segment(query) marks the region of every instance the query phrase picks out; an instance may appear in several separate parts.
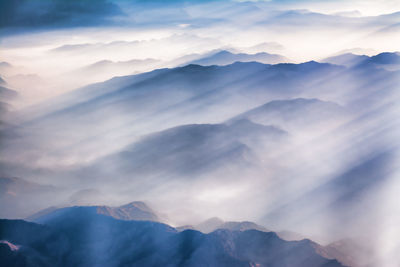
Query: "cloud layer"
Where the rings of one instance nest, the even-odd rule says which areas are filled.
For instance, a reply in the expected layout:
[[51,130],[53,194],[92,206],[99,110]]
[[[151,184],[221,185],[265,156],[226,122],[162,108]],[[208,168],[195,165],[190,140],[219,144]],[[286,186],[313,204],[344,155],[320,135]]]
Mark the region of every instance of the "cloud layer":
[[118,5],[108,0],[92,1],[76,1],[54,0],[18,0],[14,1],[0,1],[0,27],[5,28],[10,27],[14,27],[28,28],[37,30],[41,28],[56,28],[71,27],[107,24],[111,22],[109,18],[116,15],[121,15],[122,12]]

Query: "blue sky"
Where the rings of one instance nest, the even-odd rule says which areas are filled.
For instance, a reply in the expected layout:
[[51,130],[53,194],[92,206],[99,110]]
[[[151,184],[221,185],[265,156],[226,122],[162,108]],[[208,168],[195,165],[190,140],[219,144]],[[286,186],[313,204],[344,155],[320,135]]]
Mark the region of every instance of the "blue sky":
[[[115,0],[79,1],[57,0],[16,0],[12,1],[0,0],[0,27],[5,28],[10,27],[29,28],[75,27],[101,25],[113,25],[116,17],[122,16],[129,16],[132,10],[137,11],[144,8],[151,9],[168,7],[172,5],[178,5],[174,8],[180,8],[192,5],[209,3],[211,5],[217,5],[222,2],[232,2],[229,0],[174,0],[170,1],[160,0],[135,0],[137,1]],[[327,12],[336,10],[347,11],[352,11],[357,10],[366,15],[370,15],[374,12],[388,13],[395,12],[400,6],[398,1],[391,0],[369,1],[351,0],[353,1],[331,0],[272,0],[268,1],[253,1],[273,6],[288,9],[296,9],[303,8],[315,11]],[[154,18],[155,22],[162,17]]]

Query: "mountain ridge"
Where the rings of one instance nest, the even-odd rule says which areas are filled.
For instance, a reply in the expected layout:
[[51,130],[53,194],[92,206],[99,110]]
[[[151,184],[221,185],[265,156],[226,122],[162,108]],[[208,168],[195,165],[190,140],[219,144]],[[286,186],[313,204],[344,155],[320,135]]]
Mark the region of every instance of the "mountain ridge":
[[[71,215],[64,214],[61,218],[49,220],[45,225],[40,225],[23,221],[0,220],[0,239],[28,249],[19,250],[17,254],[0,253],[0,259],[4,262],[9,262],[15,257],[32,263],[41,258],[44,266],[61,261],[64,266],[84,266],[96,264],[107,264],[107,266],[116,266],[129,263],[130,266],[163,266],[168,262],[169,266],[197,266],[206,264],[208,266],[246,266],[257,263],[261,266],[287,266],[300,267],[344,266],[335,260],[325,258],[316,253],[313,243],[302,241],[283,241],[275,234],[271,232],[267,233],[251,230],[242,232],[223,230],[218,230],[206,235],[196,231],[188,230],[179,233],[167,225],[145,221],[123,221],[97,214],[89,214],[82,210],[74,210]],[[65,251],[65,247],[69,247],[72,242],[79,242],[70,248],[72,253]],[[97,257],[93,258],[86,251],[95,251]],[[45,246],[51,239],[54,247]],[[164,242],[168,242],[169,246],[165,247]],[[256,251],[255,246],[262,246]],[[27,266],[36,266],[28,263]],[[131,246],[125,246],[128,242]],[[131,240],[141,240],[136,242]]]
[[134,220],[141,221],[148,221],[161,222],[161,220],[157,214],[146,204],[140,201],[135,201],[117,207],[107,206],[102,205],[98,206],[77,206],[58,208],[49,208],[41,211],[28,217],[27,220],[38,223],[45,222],[48,220],[62,216],[66,213],[70,213],[77,209],[84,210],[91,214],[95,214],[102,215],[125,221],[130,221]]

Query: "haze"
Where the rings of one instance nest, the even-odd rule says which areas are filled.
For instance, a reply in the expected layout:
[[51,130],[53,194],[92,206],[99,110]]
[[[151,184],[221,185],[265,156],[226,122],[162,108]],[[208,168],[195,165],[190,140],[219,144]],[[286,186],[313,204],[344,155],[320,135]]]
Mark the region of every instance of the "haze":
[[356,266],[399,266],[400,209],[399,205],[400,75],[400,2],[391,0],[369,1],[228,1],[101,1],[21,0],[14,2],[0,1],[0,24],[0,129],[1,219],[24,219],[46,208],[95,205],[119,206],[134,201],[144,201],[160,213],[160,220],[174,227],[199,224],[209,218],[218,217],[226,221],[253,221],[274,231],[290,230],[325,245],[340,240],[352,240],[358,249],[346,251]]

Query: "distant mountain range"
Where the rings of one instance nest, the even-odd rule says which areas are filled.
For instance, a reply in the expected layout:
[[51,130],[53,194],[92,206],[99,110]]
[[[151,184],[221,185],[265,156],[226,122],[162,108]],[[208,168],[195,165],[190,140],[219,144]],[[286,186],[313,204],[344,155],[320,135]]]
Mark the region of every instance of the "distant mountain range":
[[237,53],[233,53],[229,51],[223,50],[211,55],[189,62],[190,64],[194,64],[206,66],[215,65],[227,65],[231,64],[235,62],[258,62],[266,64],[275,64],[288,62],[290,60],[280,55],[273,54],[269,54],[265,52],[260,52],[255,54]]
[[385,52],[371,57],[364,55],[358,55],[350,53],[343,54],[325,59],[323,62],[351,67],[360,66],[371,66],[383,68],[390,70],[400,70],[400,52]]
[[179,231],[190,230],[195,230],[199,231],[203,233],[210,233],[219,229],[224,229],[232,231],[237,231],[256,230],[266,232],[271,232],[264,227],[252,222],[248,221],[239,222],[231,221],[226,222],[219,218],[214,217],[194,226],[190,225],[181,226],[175,228]]
[[[327,234],[327,243],[350,235],[347,227],[342,227],[343,221],[355,226],[356,234],[368,232],[363,220],[380,221],[375,214],[381,207],[370,206],[369,197],[391,179],[387,170],[395,170],[395,162],[398,146],[397,135],[398,53],[383,53],[372,57],[360,56],[348,54],[326,60],[331,63],[308,62],[299,64],[286,63],[273,65],[254,62],[238,62],[224,66],[203,66],[193,64],[175,68],[166,68],[136,75],[118,77],[73,91],[41,105],[24,111],[22,123],[2,131],[9,135],[1,140],[8,151],[0,157],[4,172],[15,172],[17,177],[3,174],[0,195],[1,215],[5,218],[23,218],[48,206],[49,198],[53,207],[41,212],[30,219],[46,224],[55,215],[80,213],[125,223],[136,220],[164,221],[162,216],[139,203],[115,207],[98,205],[114,198],[129,199],[132,195],[139,199],[148,199],[152,195],[166,210],[180,209],[175,204],[190,195],[196,195],[196,204],[188,203],[187,213],[206,212],[192,208],[199,204],[208,203],[209,199],[221,197],[220,208],[243,209],[257,209],[258,221],[272,228],[292,229],[304,233],[319,231]],[[227,222],[214,218],[203,223],[172,228],[173,235],[178,239],[191,233],[202,240],[220,241],[220,234],[225,232],[229,236],[244,235],[249,230],[258,230],[255,240],[269,232],[263,226],[250,222]],[[230,254],[223,250],[222,255],[231,261],[232,257],[250,264],[270,264],[268,260],[248,251],[240,250]],[[353,259],[339,248],[352,246],[331,244],[336,256],[345,265],[353,265],[366,254]],[[14,252],[25,245],[6,238],[0,245]],[[293,231],[276,232],[279,239],[295,240],[303,238]],[[317,248],[331,257],[327,247]],[[46,185],[50,180],[61,186],[54,187]],[[326,229],[317,228],[322,220]],[[240,245],[229,239],[228,244]],[[43,181],[42,185],[31,181]],[[334,231],[335,237],[327,229]],[[51,261],[59,258],[51,256]]]
[[124,61],[120,61],[102,60],[83,67],[71,73],[67,73],[66,75],[71,75],[74,77],[78,77],[82,84],[88,84],[101,81],[107,80],[113,77],[117,76],[121,76],[130,75],[147,71],[150,71],[160,66],[161,62],[160,60],[152,59],[144,59],[142,60],[134,59],[132,60]]
[[[206,66],[192,65],[171,69],[162,69],[142,74],[112,79],[106,82],[89,86],[52,100],[48,105],[44,104],[37,110],[30,112],[31,121],[20,128],[35,134],[40,135],[36,130],[45,127],[51,135],[46,139],[46,145],[55,148],[60,145],[59,138],[55,140],[51,136],[65,137],[62,142],[69,143],[70,149],[75,149],[75,144],[80,142],[79,150],[83,148],[85,152],[76,152],[81,157],[86,155],[90,157],[91,149],[85,149],[87,145],[93,147],[93,142],[104,144],[102,139],[108,137],[97,133],[119,129],[118,140],[111,142],[100,151],[96,149],[96,154],[101,153],[105,155],[119,150],[135,141],[136,137],[176,126],[210,121],[210,114],[214,114],[211,121],[218,123],[250,109],[266,103],[274,99],[284,99],[288,97],[309,96],[304,92],[313,91],[315,76],[325,77],[343,71],[342,67],[314,62],[299,64],[288,64],[268,65],[252,62],[246,63],[236,63],[226,66]],[[70,135],[61,129],[67,124],[74,128],[75,135]],[[96,127],[88,127],[88,121],[97,120]],[[29,144],[25,144],[24,149],[29,150]],[[82,138],[91,141],[82,143]],[[319,88],[319,93],[323,94],[324,90]],[[154,102],[154,96],[159,100]]]
[[358,55],[350,53],[344,53],[346,54],[336,55],[338,56],[333,56],[323,60],[323,62],[331,63],[332,64],[341,65],[349,67],[352,67],[368,59],[369,59],[369,57],[365,55]]
[[400,0],[97,0],[0,0],[0,267],[343,267],[400,267]]
[[[315,127],[321,127],[321,125],[328,125],[338,119],[343,118],[346,114],[346,109],[338,104],[332,102],[322,101],[318,99],[313,99],[295,98],[297,99],[277,100],[269,102],[232,118],[231,121],[235,121],[245,119],[247,119],[255,123],[275,125],[290,132]],[[297,116],[294,114],[301,114],[301,116]]]
[[262,125],[244,119],[225,124],[201,124],[185,125],[176,127],[159,132],[151,134],[128,146],[122,151],[112,155],[107,156],[94,163],[94,168],[99,169],[111,162],[113,163],[112,168],[118,169],[121,174],[135,173],[137,175],[145,175],[158,170],[168,174],[187,175],[194,177],[199,174],[203,174],[212,170],[226,166],[231,165],[243,166],[252,162],[253,158],[251,147],[258,141],[265,145],[280,141],[287,137],[287,133],[275,127]]

